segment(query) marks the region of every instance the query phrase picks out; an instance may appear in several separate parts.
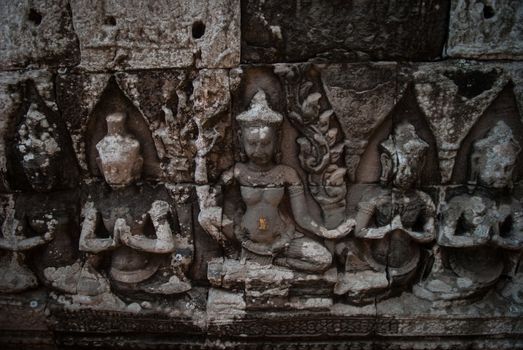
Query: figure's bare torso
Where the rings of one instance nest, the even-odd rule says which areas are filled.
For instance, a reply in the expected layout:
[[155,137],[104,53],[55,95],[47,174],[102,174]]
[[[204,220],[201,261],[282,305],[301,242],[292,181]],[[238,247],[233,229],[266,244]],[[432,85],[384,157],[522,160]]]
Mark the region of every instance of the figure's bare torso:
[[259,172],[251,170],[244,164],[237,164],[234,173],[235,179],[241,184],[241,193],[242,199],[246,206],[246,210],[242,218],[242,226],[251,240],[262,243],[271,243],[280,235],[284,232],[292,228],[292,226],[280,211],[279,207],[284,196],[286,184],[290,182],[286,171],[287,167],[281,165],[277,165],[264,172]]
[[241,186],[241,192],[242,198],[246,206],[246,211],[242,218],[242,226],[247,232],[250,239],[256,242],[266,243],[270,243],[280,235],[285,230],[287,225],[283,220],[280,212],[278,208],[285,191],[284,187],[261,188]]

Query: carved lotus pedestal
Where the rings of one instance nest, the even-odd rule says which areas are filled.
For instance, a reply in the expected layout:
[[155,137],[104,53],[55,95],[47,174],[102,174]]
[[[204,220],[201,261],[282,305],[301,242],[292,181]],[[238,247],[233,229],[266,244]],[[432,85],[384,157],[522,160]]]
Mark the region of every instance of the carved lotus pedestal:
[[223,303],[230,305],[232,300],[236,300],[233,307],[237,310],[304,309],[318,310],[323,309],[329,309],[333,303],[331,292],[337,279],[336,269],[332,268],[321,274],[314,274],[294,271],[287,268],[273,265],[262,265],[255,262],[248,261],[244,263],[238,260],[218,258],[208,262],[208,279],[214,287],[231,291],[228,293],[210,292],[214,294],[215,298],[209,300],[208,307],[214,308]]

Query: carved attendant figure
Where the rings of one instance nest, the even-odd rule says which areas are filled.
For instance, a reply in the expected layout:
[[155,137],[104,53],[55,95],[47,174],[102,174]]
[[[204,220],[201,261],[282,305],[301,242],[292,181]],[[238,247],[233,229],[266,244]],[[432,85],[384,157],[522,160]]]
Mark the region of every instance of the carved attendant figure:
[[[301,228],[322,238],[333,239],[346,235],[352,227],[353,222],[349,220],[341,224],[337,229],[329,230],[317,223],[309,216],[302,183],[296,171],[291,167],[277,163],[276,155],[279,144],[279,129],[284,118],[268,106],[264,92],[260,90],[253,98],[249,109],[236,117],[241,127],[241,144],[246,161],[236,164],[222,175],[220,184],[230,184],[235,181],[240,184],[241,195],[246,208],[235,233],[242,246],[242,259],[256,261],[263,264],[274,264],[298,270],[313,272],[323,272],[331,265],[332,255],[323,245],[297,231],[291,219],[281,210],[280,206],[285,195],[290,197],[291,210],[295,221]],[[199,219],[203,227],[213,236],[222,229],[214,218],[216,209],[203,206]],[[225,217],[224,222],[229,221]]]
[[24,252],[33,249],[46,243],[53,239],[54,227],[56,223],[53,219],[41,224],[48,226],[44,236],[26,237],[23,233],[22,225],[14,216],[14,201],[10,197],[3,208],[4,218],[1,229],[0,246],[0,292],[7,293],[20,292],[38,285],[37,279],[33,272],[25,265],[25,257]]
[[438,235],[438,244],[441,248],[436,255],[436,261],[429,277],[414,289],[417,295],[432,300],[443,299],[447,300],[468,298],[484,291],[497,281],[504,270],[511,254],[516,256],[523,247],[523,209],[519,201],[510,196],[513,170],[521,147],[514,138],[512,131],[504,122],[500,121],[489,132],[486,137],[474,143],[471,158],[471,179],[469,183],[471,193],[454,196],[444,208]]
[[[404,123],[397,126],[392,135],[380,145],[382,172],[381,180],[382,188],[371,188],[364,196],[359,204],[356,218],[355,239],[353,248],[343,244],[337,245],[337,251],[345,260],[346,273],[342,275],[335,289],[336,294],[348,294],[348,298],[356,302],[371,302],[376,297],[383,298],[396,292],[409,283],[417,270],[420,258],[420,244],[431,242],[435,237],[435,206],[428,194],[415,189],[424,160],[428,144],[419,138],[412,124]],[[355,247],[357,251],[350,251]]]
[[[0,290],[8,292],[21,291],[39,284],[37,278],[25,263],[25,252],[36,251],[30,256],[35,260],[33,266],[39,277],[50,283],[43,275],[42,269],[50,265],[67,265],[75,260],[76,245],[72,244],[73,231],[70,218],[74,216],[73,211],[61,202],[60,195],[48,192],[68,186],[60,171],[60,163],[65,160],[69,160],[72,167],[74,161],[65,157],[68,151],[55,116],[50,114],[33,102],[29,106],[26,114],[22,116],[14,135],[14,141],[11,146],[13,158],[20,162],[11,164],[12,168],[20,168],[21,172],[14,172],[16,180],[21,181],[13,184],[18,189],[36,191],[40,193],[20,193],[16,195],[16,206],[12,197],[9,196],[3,209],[4,219],[2,226],[2,236],[0,240],[0,249],[11,251],[2,254],[0,280]],[[19,185],[25,183],[24,187]]]
[[[111,250],[110,275],[116,287],[128,291],[144,291],[150,293],[171,294],[185,292],[191,288],[182,273],[173,267],[171,259],[176,246],[171,227],[171,219],[176,219],[167,200],[155,199],[163,195],[158,193],[148,193],[146,189],[137,187],[132,184],[141,177],[143,161],[140,151],[140,143],[125,130],[125,115],[120,112],[107,116],[108,134],[96,146],[99,156],[97,160],[101,172],[112,190],[108,195],[97,203],[87,202],[84,211],[85,219],[82,226],[80,241],[80,250],[96,254]],[[101,224],[110,235],[105,239],[96,235],[97,229]]]

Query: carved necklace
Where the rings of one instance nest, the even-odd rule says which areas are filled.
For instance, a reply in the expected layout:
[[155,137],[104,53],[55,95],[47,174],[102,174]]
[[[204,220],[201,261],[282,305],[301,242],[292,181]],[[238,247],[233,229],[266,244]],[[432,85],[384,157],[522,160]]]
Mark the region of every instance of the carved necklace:
[[274,166],[266,170],[257,169],[247,164],[246,166],[249,171],[256,174],[256,176],[266,177],[275,167]]

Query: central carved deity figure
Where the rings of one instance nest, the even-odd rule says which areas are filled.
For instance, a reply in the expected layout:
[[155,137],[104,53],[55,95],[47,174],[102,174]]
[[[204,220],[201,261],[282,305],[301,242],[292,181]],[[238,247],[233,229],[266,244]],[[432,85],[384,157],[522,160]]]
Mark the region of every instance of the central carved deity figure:
[[[342,237],[350,231],[353,225],[353,220],[347,220],[335,229],[329,230],[309,216],[302,182],[298,174],[292,167],[280,164],[278,160],[281,125],[283,121],[283,116],[269,107],[265,93],[259,90],[251,101],[250,108],[236,117],[241,129],[240,140],[243,161],[235,164],[221,176],[220,184],[228,185],[234,182],[240,185],[241,197],[246,207],[240,222],[235,225],[234,232],[242,247],[242,261],[252,260],[262,264],[272,264],[309,272],[323,272],[332,265],[332,253],[319,242],[298,231],[295,224],[305,231],[327,240]],[[202,208],[200,223],[213,237],[221,228],[213,218],[211,208]],[[285,195],[289,195],[290,211],[284,212],[283,204]]]

